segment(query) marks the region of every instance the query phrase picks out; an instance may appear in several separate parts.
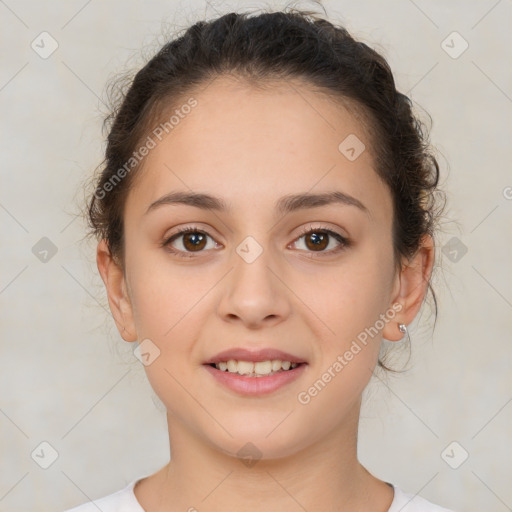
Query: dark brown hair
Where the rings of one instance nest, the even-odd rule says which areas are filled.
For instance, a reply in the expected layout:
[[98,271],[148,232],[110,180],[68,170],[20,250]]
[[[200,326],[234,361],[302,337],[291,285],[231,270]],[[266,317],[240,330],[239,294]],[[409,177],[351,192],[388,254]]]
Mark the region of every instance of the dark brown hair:
[[[396,90],[393,75],[385,58],[365,44],[354,39],[345,28],[330,22],[313,12],[293,8],[277,12],[268,12],[257,15],[249,13],[229,13],[210,21],[200,21],[189,27],[182,35],[167,42],[135,76],[114,107],[106,121],[110,128],[104,164],[95,183],[96,189],[88,204],[88,220],[94,236],[105,239],[112,254],[123,266],[123,213],[128,191],[134,186],[137,166],[127,170],[126,166],[137,147],[172,108],[215,78],[228,75],[256,86],[287,80],[299,81],[343,104],[352,106],[352,111],[364,119],[369,130],[376,171],[389,188],[394,206],[393,232],[393,246],[397,268],[401,267],[403,258],[408,259],[416,253],[425,234],[434,236],[434,226],[442,209],[438,201],[439,166],[431,151],[425,126],[413,113],[411,99]],[[429,281],[429,287],[433,297],[437,317],[437,302]],[[123,166],[122,179],[117,179]]]

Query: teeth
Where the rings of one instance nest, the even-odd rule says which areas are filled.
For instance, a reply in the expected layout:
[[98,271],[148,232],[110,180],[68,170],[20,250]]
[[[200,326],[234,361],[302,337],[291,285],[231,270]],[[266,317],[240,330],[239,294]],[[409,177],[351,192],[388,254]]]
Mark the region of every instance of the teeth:
[[258,362],[243,361],[239,361],[231,359],[225,362],[220,362],[215,364],[216,368],[222,371],[227,371],[231,373],[237,373],[241,375],[256,377],[267,376],[282,371],[286,371],[294,368],[299,365],[296,363],[291,363],[290,361],[270,360]]
[[254,363],[250,362],[242,361],[238,361],[238,373],[242,374],[243,375],[249,375],[253,373],[254,369]]
[[273,360],[271,361],[272,367],[272,371],[277,371],[281,369],[281,361],[279,360]]
[[254,365],[254,373],[262,375],[269,375],[272,371],[272,362],[270,361],[264,361],[262,362],[256,362]]

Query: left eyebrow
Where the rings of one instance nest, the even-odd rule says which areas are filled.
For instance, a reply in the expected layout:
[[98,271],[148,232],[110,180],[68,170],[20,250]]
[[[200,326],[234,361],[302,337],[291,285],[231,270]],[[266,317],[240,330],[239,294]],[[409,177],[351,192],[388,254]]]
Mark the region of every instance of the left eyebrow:
[[[281,197],[275,204],[275,209],[278,214],[285,214],[304,209],[316,208],[336,203],[355,207],[368,214],[370,213],[367,207],[360,201],[356,198],[340,191],[334,191],[330,192],[313,194],[309,193],[293,194]],[[150,204],[144,215],[157,208],[164,205],[168,205],[181,204],[191,206],[205,210],[212,210],[220,212],[231,212],[231,207],[221,198],[202,193],[174,191],[161,197]]]

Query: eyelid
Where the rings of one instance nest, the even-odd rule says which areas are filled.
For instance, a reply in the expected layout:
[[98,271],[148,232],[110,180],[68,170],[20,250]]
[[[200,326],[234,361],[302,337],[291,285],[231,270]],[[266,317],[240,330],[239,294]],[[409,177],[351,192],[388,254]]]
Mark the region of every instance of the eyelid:
[[320,225],[314,226],[312,221],[310,223],[302,227],[298,236],[295,240],[306,234],[317,231],[321,231],[331,233],[336,235],[348,241],[349,241],[349,237],[339,232],[339,228],[332,227],[327,223],[320,223]]

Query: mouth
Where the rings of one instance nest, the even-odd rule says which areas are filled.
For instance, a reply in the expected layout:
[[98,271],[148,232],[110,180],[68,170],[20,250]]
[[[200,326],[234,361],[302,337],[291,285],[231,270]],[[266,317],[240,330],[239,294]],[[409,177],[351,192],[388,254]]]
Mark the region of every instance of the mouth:
[[222,372],[226,372],[237,375],[248,377],[258,378],[271,376],[279,373],[291,371],[306,363],[298,363],[289,361],[275,360],[268,360],[255,362],[249,361],[231,359],[226,361],[222,361],[217,363],[210,363],[209,366]]
[[254,377],[263,377],[273,375],[281,372],[292,371],[300,365],[307,364],[304,359],[289,353],[270,348],[265,348],[257,350],[250,350],[243,348],[232,348],[219,353],[203,363],[223,372],[227,372],[240,375]]
[[264,349],[256,351],[241,349],[232,349],[220,353],[203,363],[204,368],[212,375],[217,382],[239,394],[252,396],[266,394],[273,392],[298,378],[305,370],[308,364],[304,359],[294,355],[273,349]]

